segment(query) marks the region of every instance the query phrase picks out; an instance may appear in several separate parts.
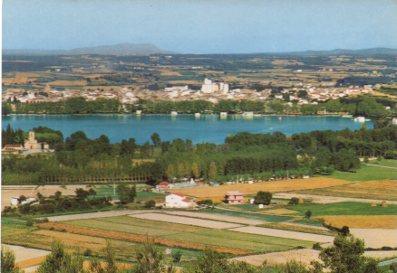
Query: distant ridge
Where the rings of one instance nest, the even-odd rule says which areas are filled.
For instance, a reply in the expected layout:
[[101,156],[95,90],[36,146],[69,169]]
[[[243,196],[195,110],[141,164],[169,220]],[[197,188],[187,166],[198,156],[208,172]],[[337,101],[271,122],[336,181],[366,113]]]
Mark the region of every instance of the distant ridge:
[[145,43],[143,44],[121,43],[120,44],[110,45],[97,46],[93,47],[87,47],[77,48],[69,50],[56,50],[16,49],[4,49],[3,52],[4,55],[77,55],[86,54],[109,55],[145,55],[167,53],[171,53],[159,48],[154,45]]
[[[119,44],[77,48],[68,50],[51,50],[29,49],[3,49],[3,55],[77,55],[86,54],[109,55],[117,55],[121,56],[136,55],[165,54],[177,54],[177,53],[161,49],[152,44],[146,43],[139,44],[127,43],[121,43]],[[292,51],[294,52],[266,52],[244,53],[226,53],[225,55],[263,54],[272,55],[344,55],[342,54],[351,55],[397,55],[397,49],[377,47],[379,48],[357,49],[358,50],[347,49],[321,50]],[[221,53],[209,53],[207,54],[197,54],[200,55],[217,55]],[[195,53],[183,53],[187,55]]]

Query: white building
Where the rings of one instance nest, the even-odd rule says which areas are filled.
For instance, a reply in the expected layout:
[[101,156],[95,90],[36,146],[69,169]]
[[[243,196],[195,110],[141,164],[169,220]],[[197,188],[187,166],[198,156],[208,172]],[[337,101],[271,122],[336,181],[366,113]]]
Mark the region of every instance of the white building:
[[393,118],[392,119],[392,125],[397,125],[397,118],[395,117]]
[[197,206],[197,204],[191,199],[185,196],[173,193],[172,194],[168,194],[165,198],[165,204],[166,208],[192,208]]
[[216,83],[209,79],[205,78],[204,80],[204,84],[202,85],[201,90],[204,93],[211,93],[220,91],[220,92],[224,93],[228,93],[229,91],[229,84],[223,82],[217,83]]

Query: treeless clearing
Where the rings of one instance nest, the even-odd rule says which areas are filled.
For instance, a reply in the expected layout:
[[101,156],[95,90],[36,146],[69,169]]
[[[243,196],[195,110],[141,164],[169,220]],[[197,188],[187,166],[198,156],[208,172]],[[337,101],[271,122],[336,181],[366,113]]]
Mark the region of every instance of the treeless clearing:
[[[49,229],[57,231],[66,232],[77,234],[111,239],[120,240],[137,243],[144,243],[150,240],[154,243],[171,247],[179,247],[189,249],[202,250],[206,249],[208,245],[201,243],[195,243],[158,237],[154,236],[135,234],[124,232],[120,232],[82,227],[71,225],[71,224],[55,222],[44,223],[38,224],[38,227],[45,229]],[[217,246],[212,248],[219,253],[227,253],[237,255],[242,255],[250,253],[242,249],[225,247]]]
[[347,184],[348,182],[342,180],[322,177],[314,177],[316,178],[286,180],[267,182],[260,182],[252,184],[244,184],[222,185],[217,187],[205,186],[191,188],[170,190],[171,192],[178,193],[185,195],[194,196],[201,200],[206,199],[211,199],[218,202],[223,200],[224,196],[227,191],[239,191],[248,194],[254,194],[260,191],[279,192],[283,192],[303,190],[322,188]]
[[129,216],[141,219],[150,220],[161,221],[181,224],[190,225],[208,228],[219,229],[228,229],[232,228],[241,227],[241,225],[227,222],[223,222],[210,220],[206,220],[180,216],[170,215],[159,213],[144,213],[142,214],[134,214]]
[[109,211],[104,211],[88,213],[83,213],[64,215],[47,217],[48,220],[51,221],[57,222],[62,221],[67,221],[76,220],[89,219],[104,218],[108,217],[121,216],[130,214],[134,214],[146,212],[148,212],[144,210],[113,210]]
[[340,228],[344,226],[347,226],[351,228],[376,228],[397,229],[397,216],[391,215],[376,215],[372,216],[346,215],[337,215],[335,216],[324,216],[320,217],[328,224]]
[[383,229],[379,228],[375,229],[367,229],[351,228],[350,231],[355,237],[363,239],[365,242],[365,246],[367,247],[376,248],[380,248],[385,246],[392,247],[397,247],[397,229]]
[[302,193],[325,195],[334,196],[350,197],[357,198],[376,199],[381,200],[392,200],[397,201],[397,180],[378,180],[376,181],[358,182],[346,184],[342,186],[334,186],[322,189],[316,189],[306,190]]
[[159,69],[160,74],[163,76],[181,76],[181,74],[177,71],[170,69],[165,68],[163,69]]
[[325,235],[315,234],[302,232],[282,230],[269,228],[249,226],[244,226],[246,227],[242,227],[231,229],[229,230],[236,231],[246,233],[278,237],[282,238],[286,238],[300,240],[301,240],[324,243],[328,243],[333,241],[334,237]]

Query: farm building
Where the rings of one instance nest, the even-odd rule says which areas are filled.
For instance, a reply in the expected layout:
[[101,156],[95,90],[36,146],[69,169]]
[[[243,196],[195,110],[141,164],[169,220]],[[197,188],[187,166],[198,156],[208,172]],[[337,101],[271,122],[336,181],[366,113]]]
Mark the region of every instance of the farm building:
[[244,202],[244,197],[243,193],[242,193],[238,191],[228,191],[227,193],[226,191],[225,197],[224,199],[225,203],[232,204],[243,204]]
[[191,208],[196,207],[197,204],[190,198],[182,195],[171,193],[173,194],[168,194],[165,198],[165,206],[168,208]]
[[162,182],[157,185],[156,186],[156,190],[159,191],[165,191],[171,188],[170,182],[169,184],[167,181],[164,181]]

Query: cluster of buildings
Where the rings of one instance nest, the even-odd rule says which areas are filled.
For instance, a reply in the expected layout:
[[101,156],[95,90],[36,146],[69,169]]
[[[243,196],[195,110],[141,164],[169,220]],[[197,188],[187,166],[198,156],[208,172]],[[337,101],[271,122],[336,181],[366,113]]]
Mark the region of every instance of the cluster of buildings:
[[51,149],[50,150],[49,144],[48,144],[44,142],[38,142],[33,131],[30,131],[28,135],[28,139],[26,140],[25,141],[23,145],[21,144],[6,144],[2,149],[2,154],[4,155],[8,154],[8,155],[12,154],[13,155],[24,155],[22,156],[34,154],[51,153],[55,151]]
[[[278,93],[274,94],[270,88],[261,90],[257,90],[250,88],[236,88],[232,89],[228,83],[205,78],[200,89],[194,90],[187,85],[165,87],[164,89],[153,91],[149,90],[142,86],[117,86],[85,87],[81,90],[70,89],[58,90],[48,85],[41,91],[37,90],[26,90],[22,88],[8,88],[3,94],[3,101],[19,101],[23,103],[52,102],[59,102],[74,97],[82,97],[89,101],[94,101],[100,98],[105,99],[117,99],[123,104],[133,104],[140,100],[171,100],[175,101],[194,100],[204,100],[216,103],[222,100],[256,100],[263,101],[273,97],[277,99],[296,102],[300,105],[309,104],[345,97],[366,94],[371,92],[373,87],[369,86],[359,87],[355,86],[347,87],[325,86],[314,86],[310,84],[305,85],[301,84],[297,86],[288,88],[284,88]],[[300,91],[305,91],[308,95],[303,97],[298,95]]]

